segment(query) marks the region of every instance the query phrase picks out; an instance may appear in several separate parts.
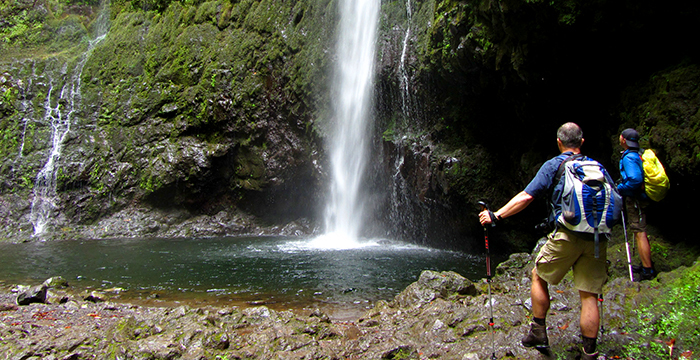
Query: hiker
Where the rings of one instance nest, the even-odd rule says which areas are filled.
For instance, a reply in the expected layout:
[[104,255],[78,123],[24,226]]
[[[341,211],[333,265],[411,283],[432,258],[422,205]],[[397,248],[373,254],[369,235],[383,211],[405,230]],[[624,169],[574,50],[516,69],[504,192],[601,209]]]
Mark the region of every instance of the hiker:
[[653,265],[651,258],[651,252],[646,230],[646,208],[649,203],[648,198],[644,190],[644,172],[642,160],[640,156],[642,152],[639,145],[640,134],[634,129],[630,128],[623,130],[619,138],[619,143],[624,149],[619,165],[621,179],[617,186],[618,191],[624,197],[624,210],[629,223],[629,228],[632,232],[636,241],[640,259],[642,264],[641,273],[641,280],[650,280],[656,277],[657,273]]
[[572,155],[580,154],[580,149],[584,141],[582,131],[577,124],[571,122],[561,125],[557,132],[557,144],[561,154],[544,163],[535,176],[523,191],[513,197],[505,206],[493,213],[487,210],[482,211],[479,216],[482,225],[490,224],[519,213],[537,197],[548,197],[553,210],[547,221],[555,229],[547,236],[548,240],[537,255],[532,275],[531,294],[533,321],[530,325],[530,331],[522,340],[523,346],[545,349],[549,346],[545,322],[550,303],[548,284],[558,284],[570,269],[573,269],[574,285],[579,291],[581,302],[580,328],[583,339],[583,350],[581,359],[596,359],[598,354],[596,350],[597,336],[600,324],[597,294],[602,293],[602,288],[607,279],[606,262],[606,253],[607,241],[600,242],[599,257],[595,256],[595,244],[592,234],[572,231],[557,223],[555,216],[561,208],[561,196],[564,185],[563,178],[554,183],[561,164]]

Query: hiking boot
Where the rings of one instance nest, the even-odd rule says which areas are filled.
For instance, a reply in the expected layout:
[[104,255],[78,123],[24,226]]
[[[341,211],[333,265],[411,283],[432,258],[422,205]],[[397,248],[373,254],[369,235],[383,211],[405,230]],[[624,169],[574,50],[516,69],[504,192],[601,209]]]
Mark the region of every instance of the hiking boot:
[[545,348],[549,347],[547,334],[546,330],[546,326],[537,324],[533,322],[530,324],[531,326],[529,333],[522,339],[523,346],[528,347]]
[[581,350],[581,353],[579,358],[577,359],[584,360],[597,360],[599,356],[599,354],[600,353],[596,352],[592,354],[588,354],[584,351],[586,350]]
[[657,271],[652,267],[653,268],[642,268],[641,277],[641,281],[650,280],[654,279],[657,275]]

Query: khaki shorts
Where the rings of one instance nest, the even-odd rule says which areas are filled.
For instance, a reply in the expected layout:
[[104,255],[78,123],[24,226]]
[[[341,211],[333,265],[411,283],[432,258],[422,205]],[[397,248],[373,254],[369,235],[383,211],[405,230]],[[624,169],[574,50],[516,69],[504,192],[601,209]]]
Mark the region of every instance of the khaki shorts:
[[640,200],[635,199],[630,197],[624,197],[625,205],[625,213],[626,219],[629,225],[629,230],[635,233],[642,232],[646,232],[647,226],[646,217],[646,213],[645,209],[648,204],[646,201]]
[[607,247],[607,236],[600,233],[599,244],[599,258],[595,258],[595,247],[592,234],[582,234],[563,229],[559,229],[548,235],[548,240],[541,249],[536,259],[536,269],[538,276],[550,284],[557,285],[567,273],[569,269],[573,269],[574,287],[578,290],[598,294],[602,294],[602,288],[607,280],[606,251]]

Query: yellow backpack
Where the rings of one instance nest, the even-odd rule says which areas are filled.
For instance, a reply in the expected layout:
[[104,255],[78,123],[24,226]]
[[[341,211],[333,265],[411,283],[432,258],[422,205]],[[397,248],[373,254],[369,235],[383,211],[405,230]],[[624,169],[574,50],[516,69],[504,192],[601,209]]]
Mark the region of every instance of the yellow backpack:
[[670,187],[670,182],[665,172],[664,167],[651,149],[646,149],[642,155],[644,174],[645,192],[650,199],[654,201],[661,201],[665,196]]

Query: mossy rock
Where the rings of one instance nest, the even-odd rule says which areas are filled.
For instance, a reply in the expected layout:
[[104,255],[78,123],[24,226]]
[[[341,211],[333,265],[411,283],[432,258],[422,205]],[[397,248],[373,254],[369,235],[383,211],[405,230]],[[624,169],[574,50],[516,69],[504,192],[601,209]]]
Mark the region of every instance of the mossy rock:
[[623,103],[623,112],[619,115],[625,122],[620,126],[620,130],[629,127],[637,128],[642,137],[640,143],[641,147],[654,149],[668,171],[689,176],[698,176],[700,172],[700,126],[700,66],[693,64],[688,64],[675,67],[655,74],[644,84],[630,89],[624,94]]

